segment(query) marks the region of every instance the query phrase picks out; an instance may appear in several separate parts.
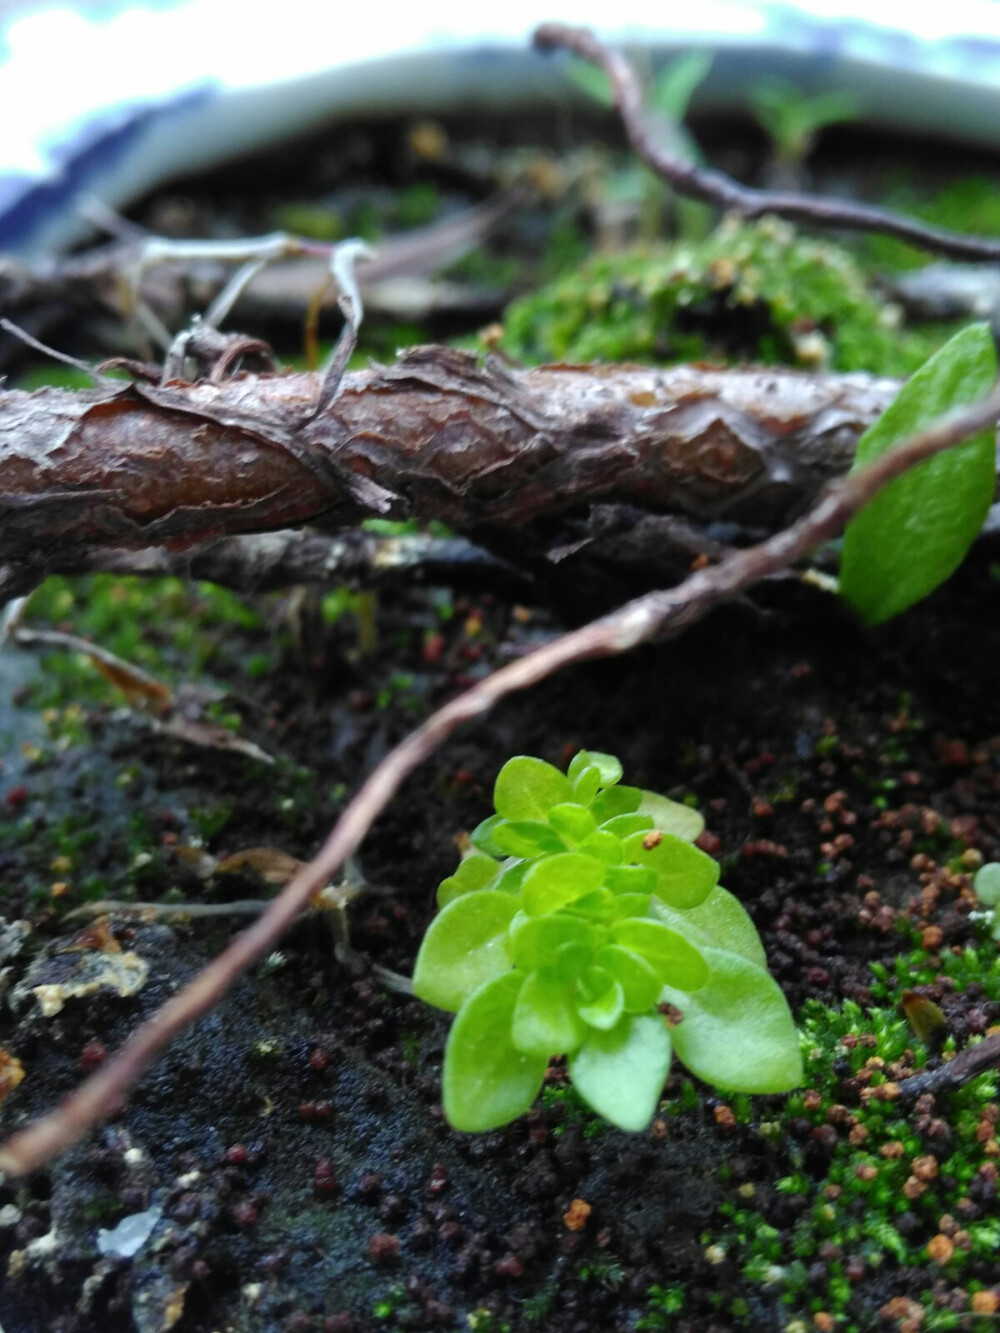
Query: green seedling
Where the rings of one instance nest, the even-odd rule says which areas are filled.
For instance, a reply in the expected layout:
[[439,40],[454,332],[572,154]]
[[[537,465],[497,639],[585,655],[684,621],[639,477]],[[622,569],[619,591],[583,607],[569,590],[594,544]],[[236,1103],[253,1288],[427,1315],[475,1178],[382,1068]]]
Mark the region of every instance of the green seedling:
[[796,1087],[802,1072],[797,1033],[785,999],[769,973],[757,931],[740,903],[719,884],[719,864],[693,844],[704,827],[698,812],[655,793],[621,785],[622,765],[610,755],[581,751],[565,773],[539,759],[521,756],[508,760],[495,780],[494,813],[471,833],[471,850],[438,889],[439,913],[430,925],[416,960],[413,987],[418,998],[457,1015],[446,1045],[442,1095],[447,1119],[457,1130],[484,1131],[508,1123],[532,1107],[552,1056],[565,1055],[575,1089],[594,1111],[623,1130],[642,1131],[656,1111],[674,1051],[693,1073],[722,1090],[778,1093]]
[[810,96],[785,80],[776,78],[761,81],[752,91],[751,100],[755,117],[773,142],[776,160],[786,172],[799,168],[812,152],[819,132],[827,126],[857,119],[861,109],[860,103],[851,93],[837,90]]
[[[878,623],[896,615],[930,593],[955,571],[981,528],[989,510],[996,484],[994,431],[989,428],[960,446],[932,457],[885,487],[845,529],[839,591],[868,623]],[[997,377],[996,355],[989,325],[980,322],[957,333],[909,379],[893,402],[859,441],[853,467],[860,468],[951,410],[974,402],[989,391]]]

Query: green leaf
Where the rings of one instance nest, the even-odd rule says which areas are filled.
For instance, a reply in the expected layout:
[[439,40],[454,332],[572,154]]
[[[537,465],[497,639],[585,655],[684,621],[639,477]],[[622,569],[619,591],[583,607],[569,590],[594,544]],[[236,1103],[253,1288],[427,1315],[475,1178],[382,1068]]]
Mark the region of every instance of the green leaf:
[[684,909],[696,906],[707,897],[718,881],[719,865],[715,860],[685,840],[669,834],[663,834],[659,841],[648,847],[643,843],[652,839],[650,834],[636,833],[625,839],[623,845],[626,860],[651,868],[657,875],[655,894],[673,907]]
[[994,862],[988,862],[981,867],[976,874],[973,884],[974,890],[979,901],[985,907],[995,907],[1000,901],[1000,863]]
[[596,765],[587,765],[579,771],[573,780],[572,785],[573,797],[575,801],[587,806],[591,805],[600,790],[600,771]]
[[585,972],[581,981],[583,997],[577,999],[576,1008],[579,1016],[588,1026],[602,1030],[609,1030],[617,1024],[625,1009],[625,999],[622,984],[602,968],[592,967]]
[[631,1013],[647,1012],[656,1005],[662,986],[661,978],[651,965],[632,950],[615,945],[609,945],[598,952],[593,961],[621,984],[625,1010]]
[[549,824],[562,837],[567,838],[576,843],[582,842],[596,831],[596,822],[588,807],[575,803],[564,803],[553,807],[549,813]]
[[655,971],[663,982],[682,990],[696,990],[704,985],[709,975],[709,969],[701,951],[682,932],[654,920],[634,918],[626,918],[610,927],[614,942],[644,959]]
[[474,847],[486,854],[501,859],[507,855],[494,838],[495,830],[504,822],[500,815],[492,815],[481,822],[470,834],[470,841]]
[[501,848],[504,854],[524,858],[566,851],[565,845],[547,822],[532,820],[509,821],[500,819],[491,831],[492,843]]
[[634,865],[626,866],[608,866],[605,877],[606,886],[617,894],[639,894],[648,895],[654,892],[657,884],[657,874],[651,867]]
[[522,891],[522,906],[524,911],[532,916],[553,912],[573,901],[599,889],[604,880],[605,868],[601,862],[589,856],[578,853],[562,853],[539,860],[530,867],[524,877]]
[[615,815],[600,825],[600,831],[610,833],[619,838],[624,838],[633,833],[649,831],[656,827],[651,817],[637,813]]
[[585,1023],[576,1013],[572,988],[548,969],[529,973],[521,988],[513,1013],[511,1037],[514,1046],[523,1053],[544,1057],[571,1052],[579,1046],[587,1031]]
[[[706,899],[697,906],[677,915],[683,916],[683,930],[693,926],[703,932],[708,943],[713,947],[741,955],[759,967],[767,969],[766,955],[758,933],[751,918],[737,898],[720,885],[716,885]],[[659,915],[658,909],[654,906],[654,914]]]
[[689,51],[675,58],[666,65],[657,77],[650,92],[649,105],[672,120],[681,121],[686,117],[692,95],[709,73],[715,57],[706,51]]
[[487,982],[472,994],[460,1010],[452,1026],[446,1047],[442,1081],[444,1113],[453,1128],[468,1132],[479,1132],[500,1127],[529,1110],[541,1087],[547,1064],[546,1057],[525,1055],[514,1047],[511,1036],[513,1013],[524,978],[514,973]]
[[509,894],[488,889],[455,898],[435,917],[425,935],[415,963],[413,982],[414,993],[429,1004],[451,1011],[457,1011],[470,994],[485,982],[510,971],[512,965],[507,944],[508,929],[518,907],[517,899]]
[[607,788],[619,783],[623,774],[622,765],[616,757],[605,753],[592,751],[581,751],[574,758],[568,772],[569,779],[574,780],[585,767],[593,766],[598,769],[601,788]]
[[655,827],[661,831],[688,842],[694,842],[704,830],[704,820],[700,812],[688,806],[651,791],[641,791],[638,812],[652,819]]
[[539,759],[526,756],[516,756],[506,762],[498,774],[494,789],[494,803],[497,813],[507,820],[523,820],[546,821],[552,806],[572,800],[570,785],[566,777],[553,766]]
[[709,969],[709,980],[693,994],[666,985],[663,996],[681,1010],[684,1018],[670,1031],[675,1051],[692,1073],[722,1090],[755,1093],[778,1093],[790,1090],[802,1082],[803,1072],[798,1036],[788,1005],[778,985],[767,972],[740,955],[715,949],[703,950]]
[[558,950],[568,944],[580,945],[591,952],[607,938],[606,934],[592,924],[578,917],[559,912],[553,914],[531,917],[519,913],[512,923],[510,937],[510,950],[515,964],[525,972],[533,972],[552,965]]
[[580,844],[578,850],[595,857],[601,861],[607,866],[619,866],[623,858],[621,840],[613,834],[599,830],[593,833]]
[[565,72],[572,81],[587,95],[609,109],[614,103],[610,80],[606,73],[580,58],[575,58],[564,66]]
[[608,820],[618,816],[637,812],[644,793],[638,788],[618,785],[601,792],[592,803],[591,810],[599,825],[603,825]]
[[586,1040],[568,1061],[569,1073],[576,1090],[594,1111],[622,1130],[637,1132],[646,1128],[656,1111],[670,1065],[671,1042],[664,1023],[657,1014],[625,1017],[609,1032],[590,1031]]
[[[962,445],[934,456],[890,484],[856,516],[846,529],[841,562],[840,592],[867,623],[876,624],[898,614],[932,591],[955,571],[981,528],[993,498],[995,483],[995,432],[991,427]],[[981,322],[959,332],[913,375],[878,421],[863,434],[856,450],[855,470],[891,449],[898,442],[953,409],[975,402],[991,389],[997,374],[996,357],[989,325]]]
[[441,908],[458,896],[486,888],[499,878],[501,867],[495,859],[474,850],[464,857],[453,875],[442,881],[437,892],[437,905]]

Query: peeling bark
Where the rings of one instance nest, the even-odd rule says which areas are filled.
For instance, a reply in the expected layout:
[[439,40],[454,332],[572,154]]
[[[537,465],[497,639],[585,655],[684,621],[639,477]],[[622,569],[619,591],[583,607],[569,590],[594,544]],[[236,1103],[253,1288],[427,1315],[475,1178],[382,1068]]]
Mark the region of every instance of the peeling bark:
[[310,375],[238,376],[220,383],[105,383],[93,389],[0,393],[0,567],[62,567],[100,547],[186,546],[220,536],[302,525],[323,516],[326,527],[368,515],[442,520],[464,534],[483,538],[599,502],[632,505],[638,509],[776,524],[808,503],[826,481],[848,468],[858,436],[880,413],[896,391],[896,382],[864,376],[813,376],[783,370],[553,366],[519,371],[438,346],[412,349],[393,365],[347,375],[335,403],[315,417],[317,378]]

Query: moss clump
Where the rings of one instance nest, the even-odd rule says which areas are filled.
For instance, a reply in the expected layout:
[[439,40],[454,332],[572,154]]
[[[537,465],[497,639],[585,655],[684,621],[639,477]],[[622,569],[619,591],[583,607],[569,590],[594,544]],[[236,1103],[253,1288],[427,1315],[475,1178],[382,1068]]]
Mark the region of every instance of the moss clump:
[[706,240],[637,249],[596,258],[532,295],[515,302],[506,313],[504,347],[526,361],[682,361],[704,359],[734,359],[900,375],[910,373],[948,336],[945,327],[923,331],[901,329],[899,309],[878,298],[855,259],[837,244],[799,237],[789,225],[769,217],[750,225],[728,217]]

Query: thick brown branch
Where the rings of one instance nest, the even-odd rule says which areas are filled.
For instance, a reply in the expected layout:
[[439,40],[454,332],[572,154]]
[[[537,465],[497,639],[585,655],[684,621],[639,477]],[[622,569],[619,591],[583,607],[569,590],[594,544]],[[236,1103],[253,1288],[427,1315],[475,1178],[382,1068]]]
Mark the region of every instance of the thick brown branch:
[[0,1171],[17,1176],[39,1168],[84,1136],[91,1128],[119,1108],[125,1095],[172,1037],[208,1011],[241,973],[275,947],[276,940],[353,853],[405,779],[460,726],[482,716],[507,695],[532,685],[564,667],[593,658],[616,655],[666,633],[675,633],[767,576],[778,572],[836,534],[883,486],[921,462],[995,423],[1000,413],[1000,388],[995,388],[987,398],[934,424],[831,488],[809,514],[769,540],[700,571],[675,589],[649,594],[499,670],[442,707],[387,755],[363,784],[314,860],[297,874],[256,923],[239,936],[188,985],[139,1028],[124,1046],[57,1108],[8,1140],[0,1151]]
[[744,187],[725,174],[677,157],[658,141],[653,122],[645,115],[641,88],[635,70],[621,54],[608,49],[590,30],[550,22],[536,29],[534,43],[543,50],[565,48],[606,72],[630,144],[646,163],[681,194],[699,199],[751,219],[771,214],[810,226],[846,229],[891,236],[928,251],[958,259],[997,262],[1000,258],[1000,240],[957,233],[928,226],[885,209],[856,202],[788,192],[769,192]]
[[391,366],[347,375],[332,406],[313,418],[318,381],[311,375],[242,376],[217,384],[123,384],[90,389],[0,393],[0,566],[51,561],[63,568],[99,547],[189,546],[218,536],[300,525],[325,514],[327,524],[369,514],[442,520],[469,536],[517,527],[595,501],[620,501],[653,511],[683,510],[718,517],[750,512],[757,524],[800,510],[827,480],[848,467],[858,435],[881,413],[896,391],[895,382],[860,376],[810,376],[782,370],[651,369],[554,366],[519,372],[441,347],[414,348]]

